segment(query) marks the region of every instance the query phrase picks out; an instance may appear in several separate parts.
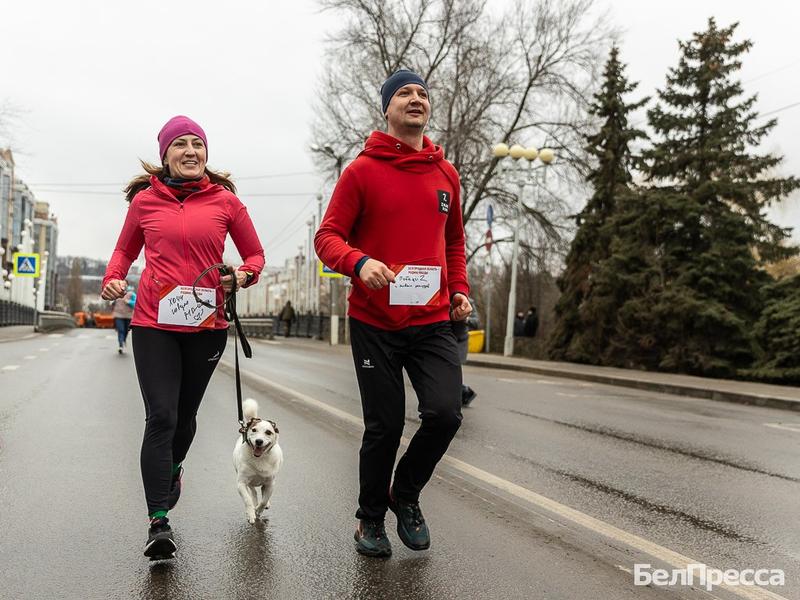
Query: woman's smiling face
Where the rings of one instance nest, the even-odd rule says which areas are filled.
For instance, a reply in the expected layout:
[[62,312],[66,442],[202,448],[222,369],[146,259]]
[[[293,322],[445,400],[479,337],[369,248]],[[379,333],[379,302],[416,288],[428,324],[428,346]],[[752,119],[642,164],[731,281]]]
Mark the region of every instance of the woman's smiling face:
[[201,138],[194,135],[189,134],[177,138],[170,143],[164,159],[171,177],[185,179],[199,179],[205,172],[206,158],[207,154],[205,145]]

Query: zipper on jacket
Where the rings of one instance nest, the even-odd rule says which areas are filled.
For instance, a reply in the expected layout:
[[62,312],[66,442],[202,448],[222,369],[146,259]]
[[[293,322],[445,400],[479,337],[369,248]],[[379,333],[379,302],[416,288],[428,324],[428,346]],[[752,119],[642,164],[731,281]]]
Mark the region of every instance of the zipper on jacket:
[[184,205],[185,201],[180,203],[179,211],[180,215],[182,234],[183,241],[184,261],[185,274],[187,275],[186,281],[194,281],[193,277],[189,273],[189,262],[186,232],[185,216]]

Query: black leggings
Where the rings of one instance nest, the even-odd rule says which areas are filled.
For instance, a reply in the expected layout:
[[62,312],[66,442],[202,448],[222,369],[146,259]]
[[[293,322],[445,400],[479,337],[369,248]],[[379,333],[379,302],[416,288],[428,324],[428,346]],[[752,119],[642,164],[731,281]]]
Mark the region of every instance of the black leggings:
[[141,452],[141,470],[149,515],[160,510],[167,510],[167,502],[172,476],[172,464],[183,462],[196,432],[196,414],[210,378],[225,348],[227,337],[227,330],[216,330],[183,333],[143,327],[133,327],[132,340],[135,365],[146,412],[146,423]]

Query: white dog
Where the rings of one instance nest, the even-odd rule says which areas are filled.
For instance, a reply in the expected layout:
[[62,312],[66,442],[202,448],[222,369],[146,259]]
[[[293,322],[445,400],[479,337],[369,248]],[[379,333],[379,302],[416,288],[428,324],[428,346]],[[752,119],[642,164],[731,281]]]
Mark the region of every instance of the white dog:
[[[248,398],[241,404],[246,425],[240,429],[240,433],[246,433],[246,442],[238,438],[233,454],[234,467],[237,474],[237,485],[238,491],[245,505],[246,515],[250,524],[254,523],[264,510],[269,508],[275,478],[282,465],[283,459],[282,451],[278,443],[278,427],[274,421],[258,418],[258,405],[256,401]],[[260,487],[262,498],[258,502],[257,491]]]

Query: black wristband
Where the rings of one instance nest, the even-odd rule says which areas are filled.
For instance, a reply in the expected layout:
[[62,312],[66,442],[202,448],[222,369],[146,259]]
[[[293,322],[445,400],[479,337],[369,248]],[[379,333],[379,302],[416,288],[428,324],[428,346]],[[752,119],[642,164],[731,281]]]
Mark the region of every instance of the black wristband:
[[370,258],[369,256],[365,255],[360,259],[358,260],[354,267],[354,272],[356,277],[360,277],[359,276],[360,271],[363,266]]

